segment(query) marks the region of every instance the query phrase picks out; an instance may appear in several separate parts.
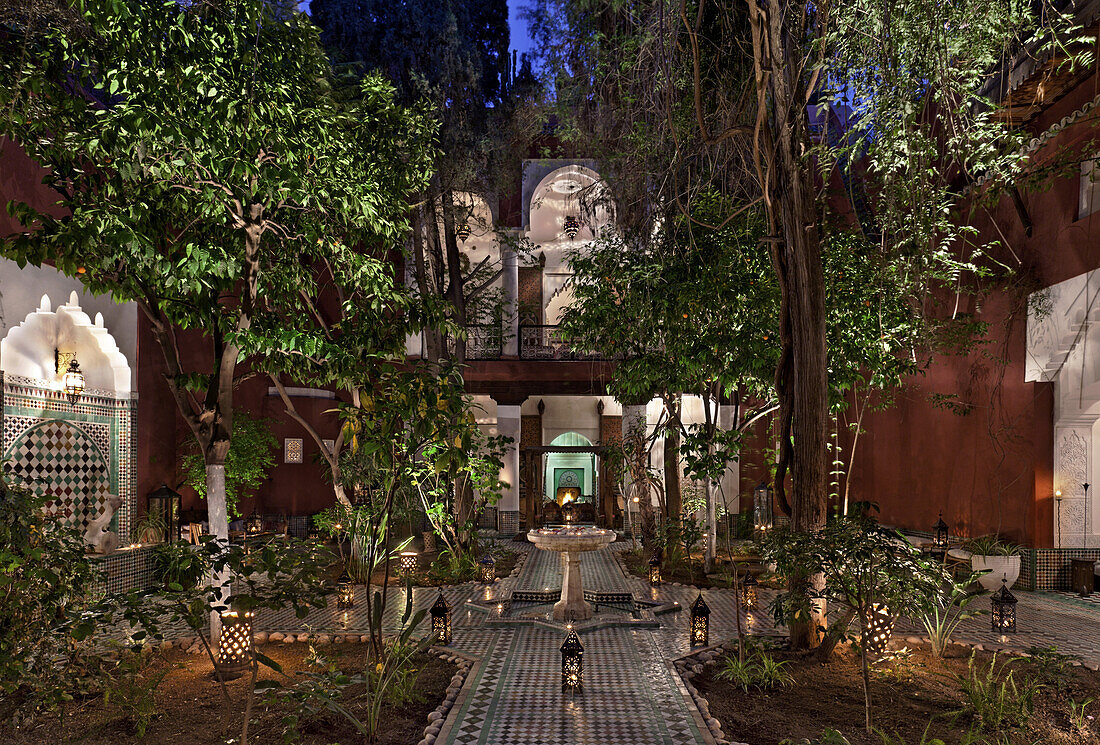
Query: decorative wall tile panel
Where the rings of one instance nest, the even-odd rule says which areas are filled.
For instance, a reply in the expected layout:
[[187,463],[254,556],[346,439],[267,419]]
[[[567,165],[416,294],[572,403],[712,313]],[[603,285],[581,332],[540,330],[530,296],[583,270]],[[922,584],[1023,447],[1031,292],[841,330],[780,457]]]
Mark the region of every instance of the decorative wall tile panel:
[[298,464],[303,463],[303,439],[299,438],[286,438],[284,441],[284,462],[290,464]]

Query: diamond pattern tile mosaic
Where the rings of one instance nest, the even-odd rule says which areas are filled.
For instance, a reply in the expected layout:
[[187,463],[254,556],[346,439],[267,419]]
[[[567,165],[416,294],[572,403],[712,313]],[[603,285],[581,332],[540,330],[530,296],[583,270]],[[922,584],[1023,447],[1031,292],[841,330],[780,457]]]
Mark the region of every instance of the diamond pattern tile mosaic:
[[13,475],[39,493],[48,496],[47,511],[83,529],[102,511],[110,490],[108,463],[98,445],[83,430],[64,421],[54,420],[33,427],[16,440],[8,454]]

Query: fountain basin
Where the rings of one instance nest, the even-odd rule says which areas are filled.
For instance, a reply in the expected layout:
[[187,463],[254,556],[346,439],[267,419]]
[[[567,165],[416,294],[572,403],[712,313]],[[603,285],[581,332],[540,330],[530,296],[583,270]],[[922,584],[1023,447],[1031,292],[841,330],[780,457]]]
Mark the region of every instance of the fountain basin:
[[604,548],[616,539],[613,531],[590,527],[565,527],[561,528],[547,528],[529,531],[528,538],[538,549],[561,553],[563,579],[560,599],[553,609],[552,616],[554,620],[563,622],[588,620],[592,615],[591,606],[585,601],[580,569],[581,553]]

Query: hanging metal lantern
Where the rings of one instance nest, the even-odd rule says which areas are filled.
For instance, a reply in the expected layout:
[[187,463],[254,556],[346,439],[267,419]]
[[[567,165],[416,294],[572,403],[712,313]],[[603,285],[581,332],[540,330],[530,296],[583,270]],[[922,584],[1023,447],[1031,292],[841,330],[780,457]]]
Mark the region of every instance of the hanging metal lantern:
[[942,518],[942,512],[940,512],[939,517],[936,523],[933,527],[932,546],[932,554],[942,558],[947,552],[949,545],[949,528]]
[[479,577],[481,582],[487,584],[491,584],[495,582],[496,578],[495,561],[490,554],[486,554],[479,560]]
[[1018,601],[1008,588],[1007,580],[1002,578],[1002,586],[991,598],[992,609],[991,614],[991,626],[993,632],[1002,634],[1016,632],[1016,605]]
[[740,600],[742,608],[747,611],[754,610],[758,604],[758,588],[759,584],[751,572],[747,572],[740,586]]
[[164,527],[163,541],[170,542],[179,540],[179,517],[181,501],[181,495],[170,488],[165,483],[161,486],[154,490],[147,495],[147,513],[151,516],[158,516]]
[[260,516],[254,509],[246,522],[246,532],[249,534],[257,534],[263,532],[264,526],[264,521],[261,515]]
[[354,607],[354,583],[345,566],[345,568],[337,581],[336,595],[338,600],[336,602],[337,608],[346,609]]
[[895,619],[886,606],[880,603],[873,603],[868,616],[867,623],[862,630],[862,642],[870,659],[875,660],[881,659],[886,652],[892,633]]
[[85,389],[85,377],[80,368],[75,354],[70,362],[67,370],[63,376],[63,387],[67,398],[70,404],[75,406]]
[[231,680],[241,677],[251,666],[253,655],[253,614],[234,611],[220,612],[221,630],[218,654],[215,666],[216,673],[223,680]]
[[649,561],[649,580],[651,585],[655,587],[659,586],[661,583],[661,561],[655,554]]
[[433,636],[436,644],[444,646],[449,645],[452,639],[451,624],[451,610],[442,592],[440,590],[437,599],[430,609]]
[[710,609],[700,593],[691,608],[690,627],[690,642],[692,646],[700,645],[707,646],[709,639],[709,623]]
[[400,553],[399,564],[399,573],[406,577],[410,577],[414,574],[418,567],[418,554],[414,551],[405,551]]
[[754,491],[753,502],[754,532],[758,538],[773,528],[774,522],[772,492],[771,488],[762,481]]
[[463,222],[456,228],[455,232],[458,238],[463,242],[464,242],[471,236],[472,232],[468,222]]
[[574,240],[580,231],[580,226],[579,219],[574,215],[568,215],[564,218],[563,225],[563,231],[569,240]]
[[561,683],[563,691],[567,690],[574,691],[582,688],[583,676],[583,658],[584,648],[575,630],[570,630],[560,649],[561,655]]

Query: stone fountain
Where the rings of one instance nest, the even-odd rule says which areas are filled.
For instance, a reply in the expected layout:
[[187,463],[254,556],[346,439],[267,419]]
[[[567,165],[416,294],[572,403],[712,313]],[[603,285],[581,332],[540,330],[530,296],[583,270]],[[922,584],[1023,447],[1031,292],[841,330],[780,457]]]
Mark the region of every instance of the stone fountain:
[[562,556],[562,584],[560,600],[554,605],[552,616],[557,622],[589,620],[593,612],[584,597],[580,568],[581,553],[603,548],[616,539],[613,531],[588,526],[582,527],[567,526],[559,528],[546,528],[529,531],[528,538],[538,549],[559,552]]

